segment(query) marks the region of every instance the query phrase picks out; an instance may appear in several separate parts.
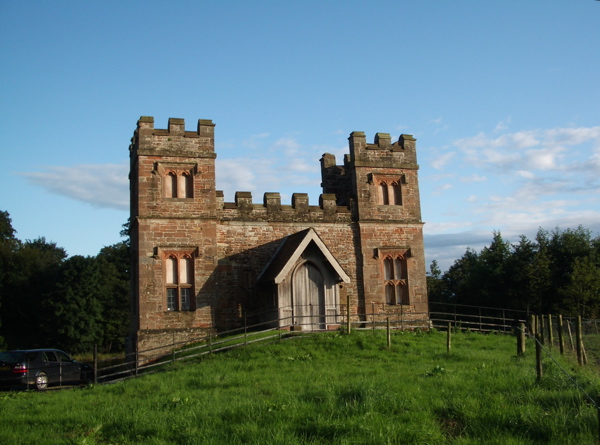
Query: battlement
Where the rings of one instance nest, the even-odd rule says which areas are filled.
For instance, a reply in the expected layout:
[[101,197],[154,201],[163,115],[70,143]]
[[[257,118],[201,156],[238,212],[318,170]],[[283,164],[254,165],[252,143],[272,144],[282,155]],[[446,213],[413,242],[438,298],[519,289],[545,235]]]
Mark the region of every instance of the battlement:
[[396,142],[392,144],[391,141],[391,135],[388,133],[376,133],[373,144],[368,144],[366,141],[366,136],[364,132],[360,131],[353,131],[349,137],[349,141],[351,150],[369,149],[372,150],[384,150],[397,151],[414,149],[416,140],[412,135],[406,134],[401,134]]
[[321,194],[319,198],[319,206],[310,206],[307,193],[293,193],[290,205],[281,204],[281,195],[277,192],[266,192],[263,196],[263,203],[253,203],[252,193],[248,191],[239,191],[235,193],[235,202],[224,202],[224,195],[222,191],[217,191],[217,207],[221,210],[220,219],[225,221],[229,220],[248,221],[275,221],[298,222],[350,222],[351,212],[347,207],[336,205],[336,196],[332,194]]
[[363,166],[375,166],[379,165],[394,168],[417,168],[416,149],[416,140],[412,135],[406,134],[401,134],[396,142],[392,143],[391,135],[388,133],[376,133],[373,144],[367,143],[365,133],[361,131],[355,131],[350,134],[349,140],[350,154],[349,161],[358,167]]
[[167,155],[171,152],[196,152],[202,157],[206,156],[207,152],[212,152],[214,158],[214,129],[215,125],[212,120],[204,119],[198,119],[196,131],[185,131],[185,120],[180,118],[168,118],[168,129],[155,129],[154,124],[154,117],[150,116],[141,116],[137,123],[137,127],[131,140],[130,151],[154,151],[161,155]]
[[137,129],[147,129],[154,130],[153,135],[176,135],[190,137],[210,136],[214,137],[214,130],[215,124],[209,119],[199,119],[197,125],[197,129],[195,132],[189,131],[185,131],[185,120],[181,118],[169,118],[168,123],[168,129],[154,129],[154,117],[150,116],[141,116],[137,123]]

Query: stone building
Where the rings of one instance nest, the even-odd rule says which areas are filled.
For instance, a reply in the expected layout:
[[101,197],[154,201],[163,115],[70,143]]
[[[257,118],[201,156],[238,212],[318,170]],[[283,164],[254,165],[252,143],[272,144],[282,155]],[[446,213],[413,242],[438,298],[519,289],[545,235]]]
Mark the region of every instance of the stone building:
[[169,119],[168,129],[155,129],[153,117],[140,117],[130,147],[131,235],[132,252],[132,322],[131,343],[141,351],[239,326],[250,315],[273,324],[298,329],[333,329],[339,327],[348,303],[355,320],[370,320],[370,314],[397,314],[425,321],[428,317],[423,240],[415,140],[411,135],[402,135],[393,144],[389,133],[376,133],[374,143],[367,143],[364,132],[352,132],[349,138],[349,152],[338,166],[334,155],[325,153],[320,160],[323,192],[317,205],[310,205],[307,194],[294,192],[290,205],[282,204],[279,193],[265,193],[261,203],[254,203],[250,192],[235,192],[235,202],[224,202],[223,193],[215,189],[214,123],[210,120],[199,120],[196,131],[186,131],[183,119]]

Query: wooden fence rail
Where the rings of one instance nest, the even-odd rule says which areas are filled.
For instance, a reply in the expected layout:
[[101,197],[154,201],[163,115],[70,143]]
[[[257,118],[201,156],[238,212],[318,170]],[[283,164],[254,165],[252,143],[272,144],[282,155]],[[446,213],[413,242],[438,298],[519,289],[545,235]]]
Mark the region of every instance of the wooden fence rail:
[[[341,305],[335,315],[319,316],[310,315],[291,317],[275,318],[272,311],[265,313],[250,314],[243,318],[243,322],[240,326],[221,332],[209,334],[182,342],[176,342],[156,348],[136,352],[107,360],[99,360],[94,353],[94,382],[105,382],[119,380],[158,371],[167,364],[200,358],[205,355],[262,342],[270,342],[288,338],[297,331],[308,333],[334,329],[386,329],[388,325],[393,330],[435,329],[446,330],[449,326],[453,329],[487,332],[513,333],[520,324],[527,324],[530,313],[523,311],[452,304],[430,303],[428,312],[408,312],[385,305],[368,305],[362,313],[351,313],[346,305]],[[575,328],[575,319],[562,318],[566,338],[574,338]],[[598,323],[594,320],[583,320],[584,332],[598,332]],[[547,323],[550,329],[558,329],[558,323]],[[566,344],[575,350],[575,338]],[[563,333],[557,332],[553,338],[562,338]],[[547,328],[539,333],[548,333]]]

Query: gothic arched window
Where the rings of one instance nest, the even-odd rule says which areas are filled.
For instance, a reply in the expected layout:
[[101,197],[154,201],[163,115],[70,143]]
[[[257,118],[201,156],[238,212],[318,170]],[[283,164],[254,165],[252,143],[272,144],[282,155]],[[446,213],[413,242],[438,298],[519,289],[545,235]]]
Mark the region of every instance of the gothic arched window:
[[187,311],[192,310],[192,302],[194,275],[193,259],[190,253],[169,253],[164,260],[166,300],[166,311]]
[[392,305],[400,304],[405,305],[409,304],[408,293],[408,281],[406,257],[406,253],[399,253],[395,254],[388,254],[383,259],[383,281],[385,293],[386,303]]

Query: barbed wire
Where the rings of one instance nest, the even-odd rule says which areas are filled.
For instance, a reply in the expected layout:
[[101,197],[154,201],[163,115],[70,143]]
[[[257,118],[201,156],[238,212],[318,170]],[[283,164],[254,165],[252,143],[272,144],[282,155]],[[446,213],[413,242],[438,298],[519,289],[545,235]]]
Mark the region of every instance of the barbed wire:
[[523,332],[524,332],[525,336],[534,340],[541,348],[546,354],[557,366],[572,382],[587,398],[596,409],[600,408],[598,404],[595,399],[588,394],[579,384],[574,377],[570,375],[568,371],[560,364],[547,348],[534,336],[524,331],[519,327],[516,328]]

